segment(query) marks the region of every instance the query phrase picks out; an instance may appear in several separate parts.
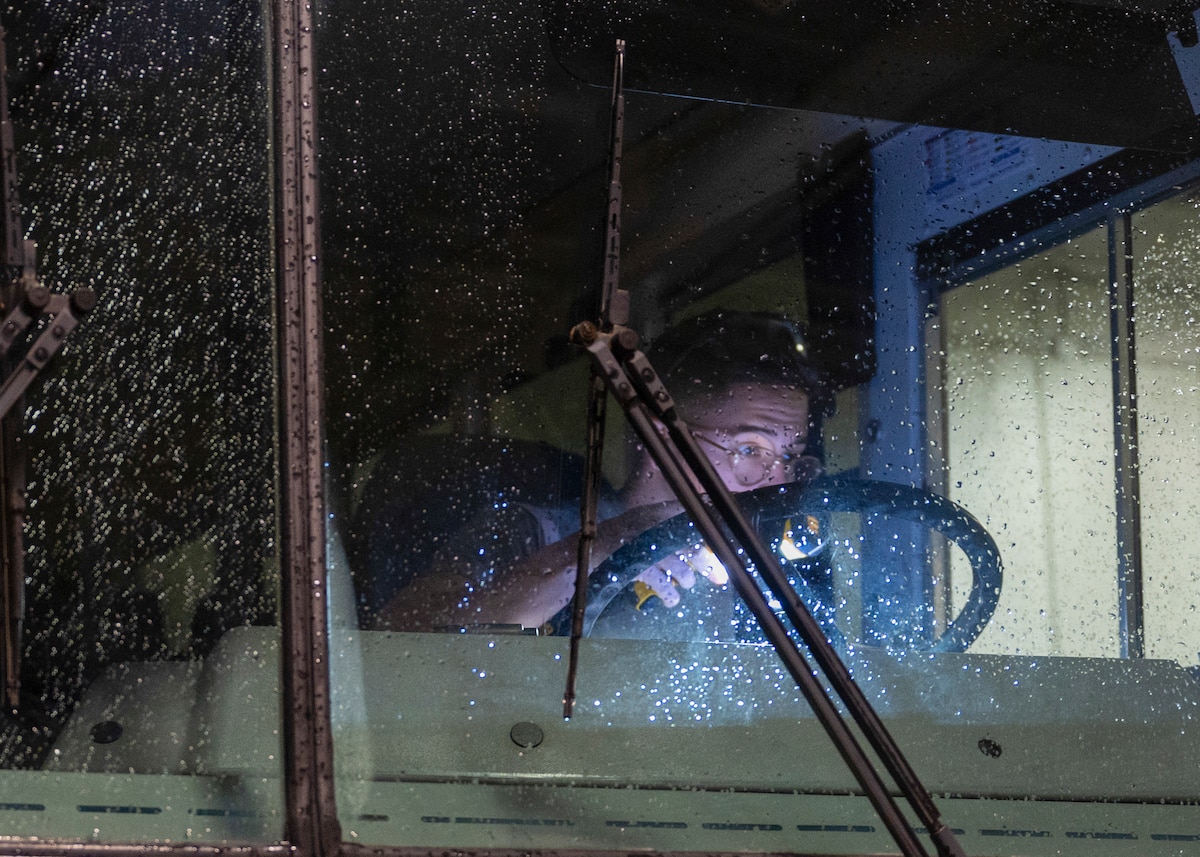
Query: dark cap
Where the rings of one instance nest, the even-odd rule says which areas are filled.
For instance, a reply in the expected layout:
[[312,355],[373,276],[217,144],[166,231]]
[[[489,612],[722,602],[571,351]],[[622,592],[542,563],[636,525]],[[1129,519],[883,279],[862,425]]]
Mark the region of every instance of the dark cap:
[[739,382],[752,382],[783,385],[802,389],[813,399],[823,399],[825,385],[800,325],[782,316],[770,313],[721,310],[690,318],[672,327],[654,339],[647,350],[651,360],[674,394],[687,396],[686,390],[698,384],[709,390]]

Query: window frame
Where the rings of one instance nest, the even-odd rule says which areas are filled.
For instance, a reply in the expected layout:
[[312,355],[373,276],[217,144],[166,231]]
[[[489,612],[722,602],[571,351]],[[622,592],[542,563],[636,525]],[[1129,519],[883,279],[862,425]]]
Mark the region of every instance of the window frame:
[[322,393],[322,322],[320,286],[319,213],[313,4],[304,0],[268,0],[268,65],[272,78],[272,129],[276,153],[274,182],[276,242],[277,339],[279,372],[281,614],[284,660],[281,679],[281,704],[284,754],[285,840],[300,855],[340,853],[341,837],[335,803],[327,660],[325,514],[323,494]]

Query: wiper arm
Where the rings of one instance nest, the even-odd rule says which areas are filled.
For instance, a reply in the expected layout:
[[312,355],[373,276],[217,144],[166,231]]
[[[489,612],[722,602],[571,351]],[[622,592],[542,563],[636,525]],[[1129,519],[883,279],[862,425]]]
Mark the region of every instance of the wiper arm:
[[[15,140],[8,112],[6,45],[4,30],[0,27],[0,191],[3,195],[3,247],[0,265],[0,349],[0,431],[0,507],[4,510],[0,527],[0,664],[3,670],[4,704],[12,711],[20,706],[25,574],[24,519],[25,466],[20,403],[27,389],[58,351],[81,317],[96,305],[96,293],[90,288],[81,288],[68,295],[51,292],[36,279],[36,245],[24,238],[17,182]],[[9,358],[10,351],[44,316],[50,319],[19,361]]]
[[[596,535],[607,406],[606,383],[594,363],[589,380],[584,484],[581,500],[576,579],[572,605],[567,677],[563,700],[563,717],[568,720],[573,712],[580,642],[583,635],[588,581],[592,550]],[[608,333],[629,323],[629,295],[619,284],[621,211],[621,166],[624,126],[623,74],[625,46],[623,40],[617,40],[613,76],[611,114],[611,132],[608,168],[608,199],[605,218],[604,266],[596,329]]]

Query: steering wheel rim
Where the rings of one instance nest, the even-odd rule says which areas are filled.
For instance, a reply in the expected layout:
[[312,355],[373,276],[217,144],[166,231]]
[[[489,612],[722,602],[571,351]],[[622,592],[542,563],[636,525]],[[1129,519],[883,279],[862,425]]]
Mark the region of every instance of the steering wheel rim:
[[[740,506],[750,520],[765,518],[783,519],[803,514],[847,512],[884,515],[920,524],[941,533],[961,549],[972,567],[972,586],[964,606],[937,638],[917,641],[910,650],[922,652],[963,652],[976,640],[996,611],[1003,580],[1001,556],[993,538],[969,512],[947,498],[907,485],[842,477],[816,479],[805,485],[770,486],[736,495]],[[686,514],[679,514],[643,532],[607,557],[590,577],[588,605],[585,611],[585,634],[589,634],[614,595],[633,582],[641,571],[702,540]],[[826,627],[832,638],[839,634],[836,628]]]

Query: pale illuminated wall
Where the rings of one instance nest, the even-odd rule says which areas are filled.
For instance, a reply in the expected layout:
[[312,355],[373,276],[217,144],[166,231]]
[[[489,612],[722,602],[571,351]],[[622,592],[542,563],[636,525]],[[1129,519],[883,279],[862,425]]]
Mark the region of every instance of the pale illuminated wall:
[[1191,665],[1200,662],[1200,615],[1200,472],[1200,321],[1200,213],[1187,195],[1178,196],[1134,216],[1137,316],[1140,470],[1142,506],[1142,543],[1145,574],[1146,648],[1148,656],[1172,658]]
[[[1005,587],[997,614],[973,649],[1001,653],[1113,656],[1118,655],[1111,354],[1108,342],[1107,255],[1104,232],[1099,230],[948,293],[942,302],[945,360],[947,494],[975,514],[998,542],[1005,565]],[[956,589],[962,589],[963,570],[956,565]]]

